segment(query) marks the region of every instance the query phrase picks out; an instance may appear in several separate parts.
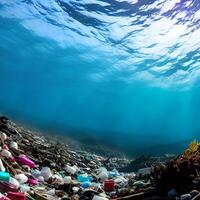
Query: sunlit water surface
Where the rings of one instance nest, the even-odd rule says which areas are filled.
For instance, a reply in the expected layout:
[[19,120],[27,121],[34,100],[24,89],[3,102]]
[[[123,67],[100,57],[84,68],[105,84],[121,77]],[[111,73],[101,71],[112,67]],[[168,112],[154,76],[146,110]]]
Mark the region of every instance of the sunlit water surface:
[[67,0],[0,0],[0,112],[5,115],[19,122],[35,128],[59,134],[64,134],[79,138],[84,142],[101,144],[131,153],[141,152],[145,149],[152,149],[152,151],[161,151],[162,144],[174,144],[165,151],[176,152],[176,146],[194,138],[200,138],[200,87],[199,83],[200,73],[200,0]]

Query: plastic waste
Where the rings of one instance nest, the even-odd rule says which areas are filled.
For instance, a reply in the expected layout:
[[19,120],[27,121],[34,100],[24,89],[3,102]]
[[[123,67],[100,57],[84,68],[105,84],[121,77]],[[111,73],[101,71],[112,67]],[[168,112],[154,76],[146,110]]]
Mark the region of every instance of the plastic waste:
[[5,192],[11,191],[16,192],[17,190],[15,186],[7,182],[0,181],[0,191],[4,193]]
[[26,196],[25,193],[13,192],[8,192],[8,193],[7,197],[11,199],[12,200],[26,200]]
[[61,175],[56,174],[52,176],[53,182],[59,184],[63,184],[64,182],[64,181]]
[[69,184],[70,184],[72,180],[71,177],[72,176],[65,176],[63,180],[64,180],[64,183]]
[[142,187],[146,184],[142,181],[135,181],[133,185],[133,186]]
[[5,172],[5,168],[1,159],[0,160],[0,171],[1,171]]
[[70,174],[75,174],[77,170],[77,167],[76,166],[72,166],[66,165],[65,167],[66,171]]
[[87,175],[88,174],[81,174],[77,176],[77,180],[80,182],[90,182],[94,179],[92,177]]
[[7,135],[6,134],[1,132],[1,135],[0,136],[3,141],[5,141],[7,139]]
[[15,175],[15,179],[17,179],[18,180],[20,184],[26,183],[28,181],[28,177],[25,175],[21,173],[22,174],[19,174]]
[[193,197],[189,194],[184,194],[180,196],[180,200],[189,200]]
[[0,193],[0,200],[10,200],[10,199]]
[[29,178],[27,182],[29,185],[35,186],[39,184],[39,181],[37,179],[33,179]]
[[20,186],[20,190],[22,193],[25,192],[29,192],[30,191],[30,187],[27,185],[23,184],[21,185]]
[[0,180],[2,181],[9,182],[10,178],[10,174],[6,172],[0,172]]
[[42,176],[40,176],[37,178],[39,182],[44,182],[44,177]]
[[93,199],[91,200],[108,200],[108,198],[99,196],[98,195],[94,195]]
[[110,192],[114,190],[115,188],[115,184],[114,180],[105,180],[104,183],[104,189],[106,192]]
[[49,167],[43,167],[41,171],[41,175],[43,176],[45,181],[47,181],[52,175],[51,171]]
[[27,165],[31,168],[35,168],[36,167],[35,163],[24,155],[21,155],[19,156],[19,160],[23,165]]
[[102,181],[103,181],[107,179],[108,179],[109,175],[107,169],[103,167],[101,167],[100,169],[99,167],[99,171],[98,178]]
[[1,152],[1,154],[2,156],[7,158],[11,158],[12,156],[11,152],[6,149],[3,149]]
[[14,149],[18,149],[18,145],[15,141],[11,141],[10,143],[10,147]]
[[89,188],[91,185],[91,184],[88,180],[87,182],[83,182],[81,185],[81,187],[85,188]]
[[18,189],[20,185],[20,184],[15,178],[11,177],[10,176],[9,183],[10,183],[16,187],[16,189]]

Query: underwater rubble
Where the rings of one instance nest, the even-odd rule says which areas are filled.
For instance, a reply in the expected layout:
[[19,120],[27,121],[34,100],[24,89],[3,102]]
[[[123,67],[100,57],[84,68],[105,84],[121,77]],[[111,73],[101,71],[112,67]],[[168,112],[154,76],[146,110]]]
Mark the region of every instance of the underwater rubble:
[[0,116],[0,200],[23,200],[27,199],[34,200],[106,200],[110,199],[123,200],[160,200],[165,199],[196,200],[200,200],[200,153],[199,149],[200,145],[197,141],[193,141],[181,156],[176,157],[173,155],[166,155],[159,159],[154,157],[146,156],[142,156],[132,161],[125,158],[108,158],[84,151],[75,151],[65,144],[51,137],[39,134],[18,126],[14,123],[5,117]]

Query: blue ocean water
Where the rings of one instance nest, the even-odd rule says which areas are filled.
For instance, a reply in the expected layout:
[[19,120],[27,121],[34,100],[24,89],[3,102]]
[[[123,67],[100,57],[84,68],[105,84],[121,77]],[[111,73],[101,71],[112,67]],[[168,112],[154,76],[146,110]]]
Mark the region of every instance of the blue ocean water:
[[0,112],[16,121],[41,130],[72,136],[80,139],[84,142],[97,142],[127,152],[141,152],[145,149],[157,146],[157,150],[164,145],[172,145],[169,151],[176,152],[177,145],[195,138],[200,138],[200,19],[200,0],[194,0],[58,0],[0,0]]

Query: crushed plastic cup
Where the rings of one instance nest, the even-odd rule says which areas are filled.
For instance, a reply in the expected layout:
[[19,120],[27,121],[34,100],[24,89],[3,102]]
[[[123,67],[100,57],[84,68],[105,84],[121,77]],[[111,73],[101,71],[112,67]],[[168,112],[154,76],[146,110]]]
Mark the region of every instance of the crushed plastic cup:
[[19,182],[21,184],[26,183],[28,181],[28,177],[24,174],[23,173],[15,175],[15,177]]
[[23,165],[27,165],[31,168],[35,168],[36,167],[35,163],[24,155],[21,155],[19,156],[19,160]]
[[66,176],[63,178],[64,182],[64,183],[69,184],[70,184],[72,180],[71,176]]
[[0,171],[5,172],[6,170],[1,159],[0,160]]
[[15,141],[11,141],[10,143],[10,147],[14,149],[18,149],[18,145]]
[[52,175],[51,171],[49,167],[43,167],[41,171],[41,175],[43,176],[45,181],[47,181]]
[[8,192],[8,193],[7,197],[11,199],[12,200],[26,200],[26,196],[25,193],[13,192]]
[[16,189],[18,189],[20,185],[21,184],[17,181],[19,180],[14,179],[16,178],[10,177],[9,183],[10,183],[16,187]]
[[10,158],[12,157],[12,153],[6,149],[3,149],[1,152],[1,154],[3,157]]
[[0,172],[0,180],[2,181],[9,182],[10,178],[10,174],[6,172]]

